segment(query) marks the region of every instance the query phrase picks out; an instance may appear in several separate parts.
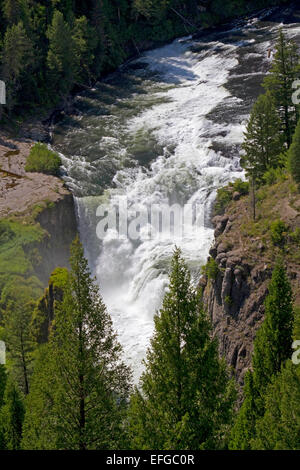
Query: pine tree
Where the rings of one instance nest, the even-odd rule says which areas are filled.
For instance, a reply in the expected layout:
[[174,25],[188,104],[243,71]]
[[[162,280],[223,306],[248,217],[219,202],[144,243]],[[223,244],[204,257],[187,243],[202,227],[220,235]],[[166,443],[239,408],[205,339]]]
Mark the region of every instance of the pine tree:
[[15,298],[8,301],[4,315],[3,325],[4,327],[4,336],[7,348],[7,352],[13,369],[13,376],[19,384],[25,396],[29,393],[29,386],[32,369],[33,353],[36,345],[31,333],[31,326],[32,314],[35,304],[28,296],[26,292],[19,285],[18,299]]
[[230,422],[235,396],[235,391],[224,361],[218,359],[218,348],[216,340],[210,337],[211,329],[210,324],[201,306],[198,296],[191,284],[190,274],[180,254],[180,250],[176,248],[173,259],[168,292],[165,296],[162,308],[155,318],[155,330],[145,364],[146,369],[141,378],[141,392],[137,389],[132,397],[129,418],[132,447],[136,449],[193,449],[222,448],[227,429]]
[[49,40],[49,47],[47,59],[47,63],[49,71],[49,78],[51,89],[62,96],[67,95],[70,91],[74,83],[76,67],[75,47],[70,26],[64,20],[63,14],[55,9],[52,22],[47,32],[47,36]]
[[7,378],[6,370],[4,364],[0,364],[0,410],[3,405],[4,395]]
[[290,170],[293,177],[293,178],[299,187],[300,187],[300,119],[299,121],[296,128],[291,147],[290,147],[288,155],[289,163]]
[[91,67],[95,57],[94,52],[97,44],[96,33],[94,29],[89,25],[86,17],[83,16],[75,20],[74,29],[73,27],[72,35],[74,43],[76,59],[77,59],[76,70],[76,81],[80,83],[87,80],[91,85],[91,78],[92,76]]
[[291,143],[298,116],[297,106],[293,104],[292,98],[293,90],[292,85],[299,75],[299,55],[297,51],[297,44],[287,39],[281,29],[276,46],[276,51],[270,74],[265,77],[264,84],[264,88],[270,92],[274,100],[278,115],[280,117],[282,130],[284,134],[284,138],[287,148],[289,148]]
[[299,431],[300,427],[300,367],[295,365],[289,360],[282,369],[281,373],[273,378],[272,383],[267,387],[265,402],[265,414],[258,422],[256,426],[256,436],[252,443],[252,449],[267,450],[300,450],[300,435]]
[[251,444],[250,437],[255,438],[256,421],[263,416],[265,411],[265,392],[272,379],[280,372],[282,366],[292,355],[293,316],[292,291],[283,263],[279,260],[273,272],[268,294],[265,304],[265,318],[263,323],[257,333],[254,344],[254,350],[252,362],[253,371],[247,377],[244,389],[244,402],[237,417],[236,421],[231,433],[231,438],[229,446],[232,449],[251,449]]
[[282,365],[288,359],[292,357],[292,345],[294,312],[293,311],[293,299],[291,285],[287,277],[287,273],[282,261],[279,261],[275,267],[269,287],[269,293],[266,299],[265,306],[265,318],[263,323],[257,334],[254,345],[253,364],[254,383],[258,390],[262,392],[270,381],[272,375],[279,373]]
[[13,25],[7,29],[4,37],[2,55],[2,72],[4,81],[7,83],[7,107],[10,113],[11,112],[17,100],[16,96],[18,92],[22,87],[22,76],[32,62],[33,54],[32,44],[26,33],[25,29],[22,22],[17,23],[19,24]]
[[241,160],[243,166],[246,170],[249,176],[253,176],[256,180],[260,180],[266,171],[271,168],[275,168],[280,165],[279,158],[282,148],[282,144],[280,136],[280,122],[276,114],[276,110],[270,93],[268,91],[266,94],[259,97],[253,108],[247,127],[245,134],[245,140],[243,146],[245,153]]
[[4,396],[3,405],[0,412],[0,441],[2,437],[2,441],[1,443],[3,449],[12,450],[19,450],[22,436],[22,428],[24,417],[24,407],[21,396],[11,378],[9,377],[7,381]]
[[[98,288],[91,278],[81,244],[78,239],[72,244],[71,257],[71,272],[64,293],[63,301],[57,307],[53,326],[46,351],[44,351],[43,367],[39,366],[34,374],[31,391],[27,399],[28,406],[25,421],[23,447],[34,448],[82,449],[116,449],[124,446],[124,419],[130,387],[130,370],[121,360],[122,349],[113,330],[111,319],[100,296]],[[41,443],[41,433],[44,439]]]
[[244,397],[244,401],[239,411],[238,416],[231,431],[231,436],[229,444],[229,450],[251,450],[251,440],[255,433],[255,428],[256,422],[259,416],[259,411],[257,407],[257,400],[259,397],[256,388],[253,383],[253,374],[250,370],[245,374]]
[[245,134],[245,140],[242,147],[245,153],[241,158],[241,164],[251,181],[252,193],[253,219],[256,220],[256,185],[262,181],[263,176],[268,169],[280,166],[280,160],[279,156],[282,149],[282,142],[280,134],[280,121],[276,114],[276,110],[271,96],[268,91],[266,94],[259,97],[253,108],[247,127]]

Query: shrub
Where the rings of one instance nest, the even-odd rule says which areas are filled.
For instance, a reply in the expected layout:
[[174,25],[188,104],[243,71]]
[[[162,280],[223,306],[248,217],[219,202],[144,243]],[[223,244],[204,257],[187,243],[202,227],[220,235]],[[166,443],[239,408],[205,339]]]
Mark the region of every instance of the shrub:
[[60,165],[62,164],[61,159],[58,154],[50,150],[46,145],[41,143],[36,143],[32,148],[26,162],[25,169],[28,172],[38,172],[53,175],[58,175]]
[[266,185],[270,186],[273,185],[278,182],[284,181],[287,177],[286,170],[282,168],[270,168],[263,176],[263,181]]
[[238,192],[242,196],[249,194],[249,183],[244,181],[238,178],[234,183],[230,183],[226,186],[222,188],[218,189],[217,194],[214,210],[215,215],[222,215],[225,211],[227,207],[232,200],[234,192]]
[[249,194],[249,182],[247,181],[243,181],[243,180],[239,178],[233,183],[231,185],[233,189],[233,192],[238,192],[242,195],[246,195]]
[[209,258],[208,262],[207,263],[202,269],[203,274],[205,274],[206,275],[208,279],[216,280],[217,276],[220,271],[219,267],[217,263],[214,258]]
[[270,225],[271,238],[273,245],[280,246],[281,246],[285,243],[287,232],[288,234],[289,228],[282,220],[276,220]]

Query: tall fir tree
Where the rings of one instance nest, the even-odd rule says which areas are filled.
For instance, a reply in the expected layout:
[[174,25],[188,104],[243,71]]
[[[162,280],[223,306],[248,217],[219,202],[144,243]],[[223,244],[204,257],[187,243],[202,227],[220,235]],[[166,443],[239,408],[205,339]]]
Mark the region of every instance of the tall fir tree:
[[231,419],[235,398],[235,390],[224,361],[219,359],[217,341],[211,338],[211,326],[201,306],[198,295],[191,284],[190,274],[181,256],[180,249],[175,249],[168,291],[165,296],[161,311],[154,317],[155,329],[145,364],[146,369],[141,378],[140,384],[141,390],[136,389],[132,397],[129,415],[131,443],[133,449],[205,449],[222,448],[225,444],[226,435]]
[[17,101],[17,95],[20,89],[22,89],[22,77],[32,62],[33,58],[33,50],[32,43],[26,33],[23,23],[19,22],[18,24],[14,24],[6,30],[3,42],[2,61],[2,73],[4,81],[7,83],[7,107],[9,112],[11,112]]
[[21,396],[11,377],[8,377],[4,394],[3,405],[0,411],[0,441],[1,445],[4,450],[19,450],[21,447],[22,431],[22,427],[25,413],[23,401]]
[[[28,397],[25,421],[23,447],[28,448],[80,449],[113,449],[122,448],[125,444],[125,413],[130,390],[131,371],[121,360],[122,349],[113,330],[111,319],[100,296],[98,287],[91,278],[81,244],[78,239],[72,245],[70,264],[71,270],[64,293],[63,301],[57,306],[55,318],[48,345],[44,354],[43,367],[39,367],[33,377],[32,389]],[[41,443],[41,433],[44,439]]]
[[72,32],[70,27],[64,19],[63,14],[59,11],[55,9],[53,16],[52,22],[48,29],[47,34],[49,41],[49,48],[47,58],[47,63],[49,71],[49,85],[56,95],[56,101],[68,94],[72,88],[74,84],[76,68],[75,45],[72,36]]
[[252,449],[261,450],[300,450],[300,369],[299,365],[295,365],[289,360],[282,368],[280,374],[274,376],[272,382],[268,387],[266,391],[264,416],[258,420],[256,427],[256,435],[251,444]]
[[277,375],[280,371],[282,366],[292,355],[293,321],[294,317],[291,286],[284,266],[282,261],[278,261],[272,275],[272,279],[269,288],[269,293],[266,299],[265,306],[265,318],[263,323],[257,333],[254,344],[254,351],[252,361],[253,372],[248,373],[244,389],[244,401],[232,430],[229,448],[237,450],[245,450],[251,448],[251,438],[255,439],[256,426],[257,420],[263,416],[265,411],[265,392],[273,377]]
[[18,295],[8,301],[7,303],[3,321],[4,331],[4,337],[7,348],[7,354],[10,360],[12,371],[14,378],[19,385],[25,395],[29,394],[30,378],[32,371],[33,354],[36,347],[35,341],[31,333],[31,329],[32,313],[36,303],[30,299],[23,286],[19,286]]
[[253,176],[256,180],[260,180],[266,171],[271,168],[276,168],[280,163],[279,156],[282,150],[282,141],[280,137],[280,121],[276,114],[276,110],[271,95],[268,91],[266,94],[259,97],[254,106],[249,120],[245,134],[245,139],[242,147],[245,152],[241,159],[242,166],[245,168],[249,176]]
[[276,46],[276,51],[273,63],[269,75],[267,75],[264,81],[264,88],[269,91],[274,99],[275,105],[282,124],[282,129],[287,148],[289,148],[291,144],[293,135],[298,117],[298,106],[293,104],[292,96],[294,92],[292,85],[293,83],[299,76],[300,71],[299,66],[299,56],[297,44],[292,41],[287,39],[282,29],[280,30],[279,37]]

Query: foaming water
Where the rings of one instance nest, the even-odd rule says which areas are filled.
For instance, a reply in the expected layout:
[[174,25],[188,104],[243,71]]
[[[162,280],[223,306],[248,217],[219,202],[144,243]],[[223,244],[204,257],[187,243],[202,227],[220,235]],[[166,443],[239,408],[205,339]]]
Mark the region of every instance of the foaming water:
[[[127,64],[93,90],[78,96],[78,115],[68,119],[55,131],[54,146],[62,153],[66,174],[66,180],[75,193],[81,235],[91,267],[98,280],[104,300],[112,316],[128,361],[133,367],[136,381],[142,370],[142,362],[153,330],[153,314],[159,309],[166,287],[169,266],[175,244],[181,248],[196,282],[213,240],[213,231],[209,220],[217,189],[230,181],[244,176],[239,164],[239,152],[248,115],[252,104],[261,90],[260,83],[269,66],[267,52],[275,38],[279,25],[264,23],[253,17],[247,24],[233,26],[229,31],[216,33],[198,40],[184,38],[164,47],[143,54],[139,59]],[[109,230],[101,242],[96,236],[96,226],[99,220],[96,216],[97,205],[104,203],[113,208],[120,196],[126,196],[129,207],[137,204],[149,208],[154,204],[195,204],[202,208],[201,221],[196,237],[192,230],[186,230],[183,237],[175,239],[171,236],[161,238],[132,240],[115,238]],[[294,24],[286,27],[291,36],[298,37],[300,28]]]

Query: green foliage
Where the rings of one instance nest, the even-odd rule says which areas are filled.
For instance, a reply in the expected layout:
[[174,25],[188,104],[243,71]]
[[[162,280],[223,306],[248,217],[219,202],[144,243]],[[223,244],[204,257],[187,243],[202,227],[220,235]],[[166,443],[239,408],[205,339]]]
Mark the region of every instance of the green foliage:
[[[70,91],[79,85],[90,85],[102,75],[112,70],[134,54],[151,44],[155,45],[195,31],[199,27],[206,27],[261,7],[257,0],[248,2],[237,0],[216,0],[205,2],[205,12],[201,0],[100,0],[95,0],[79,2],[70,0],[58,0],[38,2],[25,0],[1,0],[0,17],[1,21],[0,64],[2,74],[7,82],[7,108],[3,107],[4,113],[25,114],[41,107],[49,108],[67,99]],[[274,3],[274,0],[265,0],[264,6]]]
[[145,363],[146,371],[141,375],[140,390],[137,389],[132,397],[129,418],[132,449],[177,449],[219,449],[225,446],[227,433],[231,420],[235,397],[234,387],[224,361],[219,359],[217,341],[210,337],[210,323],[202,308],[197,294],[191,284],[190,274],[180,254],[180,250],[176,249],[173,258],[168,291],[165,296],[162,308],[155,318],[155,329]]
[[203,274],[207,276],[207,278],[212,280],[216,280],[218,275],[220,271],[219,267],[217,263],[214,258],[209,258],[208,262],[207,263],[202,269]]
[[257,333],[254,344],[254,351],[252,361],[253,373],[249,373],[245,380],[244,395],[244,402],[238,415],[231,434],[231,438],[229,446],[232,449],[251,449],[251,444],[250,438],[255,439],[256,433],[256,424],[260,418],[264,416],[266,404],[266,391],[268,386],[272,381],[280,372],[282,367],[288,359],[292,357],[293,324],[294,316],[292,300],[292,292],[290,283],[287,277],[286,271],[281,261],[279,261],[274,269],[271,282],[269,286],[269,293],[265,302],[265,318],[263,323]]
[[[72,32],[68,23],[64,21],[63,13],[55,9],[52,22],[47,31],[47,35],[49,42],[49,48],[47,58],[47,63],[49,71],[50,79],[54,93],[68,94],[72,88],[74,81],[76,65],[75,48],[75,43],[72,37]],[[78,41],[77,51],[79,47],[79,39]]]
[[61,159],[58,154],[48,149],[47,145],[40,143],[36,143],[31,149],[24,169],[28,172],[38,172],[53,175],[58,175],[59,169],[61,165]]
[[232,200],[234,192],[236,192],[243,196],[247,195],[249,192],[249,183],[238,178],[235,182],[229,184],[225,187],[218,189],[217,194],[214,210],[215,215],[222,215]]
[[299,60],[298,47],[296,43],[286,38],[281,29],[276,46],[276,51],[270,72],[266,77],[263,84],[265,88],[271,95],[274,101],[278,117],[279,117],[285,144],[288,149],[291,144],[292,138],[298,118],[298,113],[297,106],[293,104],[292,96],[294,92],[292,85],[299,75]]
[[290,148],[288,153],[289,165],[290,170],[293,178],[297,184],[299,189],[300,187],[300,119],[299,121],[296,128],[291,147]]
[[32,368],[33,352],[35,348],[35,343],[32,337],[30,328],[33,311],[35,304],[30,296],[30,292],[25,285],[20,284],[17,291],[13,292],[6,301],[6,308],[3,316],[4,338],[7,349],[7,356],[13,369],[13,375],[15,382],[19,384],[20,388],[26,396],[29,392],[29,385]]
[[37,278],[32,275],[34,275],[36,258],[31,256],[31,250],[34,245],[42,240],[44,235],[43,231],[39,226],[2,219],[0,222],[1,240],[0,245],[0,276],[1,302],[3,302],[6,290],[5,287],[14,284],[23,277],[27,283],[27,288],[40,294],[41,285]]
[[281,247],[284,245],[289,231],[289,227],[281,220],[277,220],[273,222],[272,221],[270,228],[270,232],[271,238],[273,245]]
[[279,375],[273,377],[272,383],[268,386],[265,397],[265,411],[264,415],[258,422],[256,426],[256,436],[252,442],[252,449],[267,450],[300,450],[300,438],[299,434],[300,424],[300,367],[294,365],[290,359],[282,369]]
[[243,145],[243,149],[245,153],[241,158],[241,165],[246,171],[248,176],[253,177],[256,181],[260,181],[266,172],[271,168],[276,168],[280,162],[279,157],[282,147],[280,132],[280,121],[277,116],[276,111],[271,95],[268,91],[266,94],[259,97],[253,108],[247,128]]
[[265,184],[270,186],[275,184],[278,182],[284,181],[287,177],[286,172],[281,168],[271,168],[263,174],[263,181]]
[[126,406],[130,390],[130,370],[121,360],[122,349],[113,330],[111,319],[100,296],[98,288],[91,278],[81,244],[76,240],[72,245],[71,271],[64,289],[63,298],[55,310],[55,317],[48,344],[40,350],[44,357],[35,370],[27,403],[24,429],[23,448],[28,449],[117,449],[123,447],[125,438],[123,429]]
[[24,75],[24,72],[29,71],[29,67],[33,59],[33,46],[31,41],[27,35],[22,21],[17,24],[14,24],[6,30],[3,42],[3,49],[2,53],[3,57],[2,62],[2,72],[4,81],[7,83],[7,104],[9,112],[11,112],[17,101],[17,94],[22,87],[22,79]]
[[18,450],[20,449],[22,433],[22,428],[24,417],[24,407],[21,396],[11,378],[9,377],[6,384],[4,395],[3,405],[0,411],[0,445],[3,450]]

